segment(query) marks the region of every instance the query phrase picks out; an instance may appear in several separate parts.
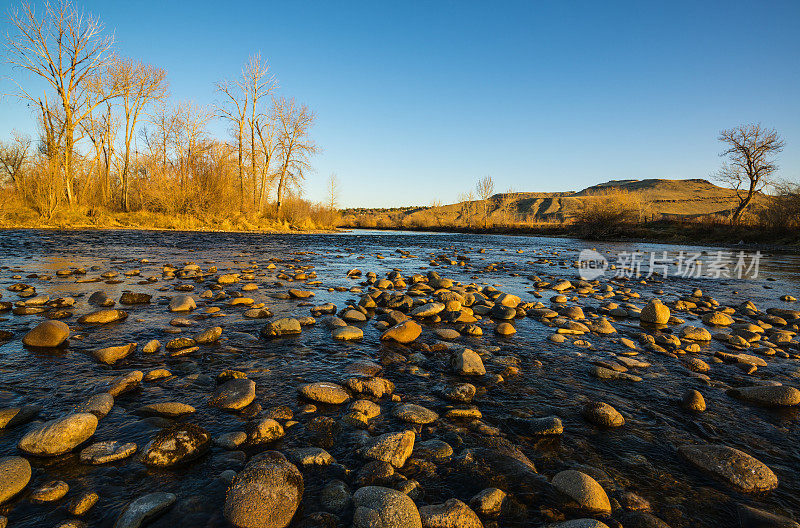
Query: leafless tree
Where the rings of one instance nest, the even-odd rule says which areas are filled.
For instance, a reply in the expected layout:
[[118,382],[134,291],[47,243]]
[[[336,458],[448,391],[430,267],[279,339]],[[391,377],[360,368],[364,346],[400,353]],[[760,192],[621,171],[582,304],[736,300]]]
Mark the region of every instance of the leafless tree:
[[441,227],[443,226],[445,215],[446,214],[441,200],[439,199],[433,199],[430,204],[430,208],[429,210],[431,214],[434,218],[438,226]]
[[306,105],[300,105],[293,99],[280,98],[274,101],[275,111],[278,124],[278,146],[281,162],[280,168],[277,175],[278,180],[276,209],[277,217],[281,219],[281,210],[288,183],[296,188],[302,181],[306,172],[310,169],[310,159],[316,152],[317,148],[309,135],[316,116]]
[[331,211],[335,211],[338,209],[339,201],[340,187],[338,178],[335,173],[330,173],[327,184],[327,206]]
[[258,191],[257,210],[261,212],[267,193],[267,188],[271,178],[271,163],[278,148],[276,121],[274,113],[272,111],[268,114],[256,114],[254,129],[259,139],[261,163],[259,174]]
[[726,158],[717,175],[718,179],[731,185],[737,192],[738,204],[731,218],[731,223],[737,223],[743,213],[750,204],[754,197],[772,183],[772,176],[777,170],[776,155],[783,150],[785,143],[775,129],[767,129],[758,124],[749,124],[721,131],[718,139],[726,145],[726,149],[719,156]]
[[140,62],[128,59],[115,59],[108,70],[109,82],[121,96],[121,104],[124,115],[124,150],[120,177],[121,183],[121,204],[124,211],[129,211],[130,170],[130,158],[132,150],[132,144],[140,117],[145,107],[155,102],[163,101],[167,95],[166,71]]
[[16,188],[18,184],[18,180],[21,176],[22,168],[28,157],[31,143],[31,139],[27,136],[23,135],[16,131],[13,131],[11,140],[7,142],[0,141],[0,171],[8,176],[13,186]]
[[[91,175],[96,174],[97,186],[99,187],[100,203],[106,206],[111,200],[111,168],[115,152],[116,137],[119,121],[112,111],[112,105],[107,100],[104,111],[98,117],[92,111],[81,124],[82,129],[91,142],[94,149],[94,156],[92,160],[92,167],[87,173],[87,180]],[[84,184],[84,191],[91,186]]]
[[244,212],[244,202],[245,198],[243,166],[244,128],[248,113],[248,107],[251,103],[247,82],[247,78],[244,73],[237,81],[224,81],[217,84],[217,91],[223,95],[224,103],[217,106],[218,116],[228,120],[232,123],[237,132],[238,160],[239,190],[240,198],[240,212]]
[[488,221],[491,205],[489,200],[494,193],[494,182],[491,176],[487,175],[476,183],[476,192],[482,203],[484,218],[484,228],[488,227]]
[[466,193],[461,193],[458,198],[460,205],[459,215],[467,228],[471,228],[472,224],[472,219],[474,215],[474,192],[471,190]]
[[[262,202],[266,180],[265,173],[259,179],[258,162],[256,151],[256,134],[261,138],[262,153],[266,156],[265,163],[268,167],[272,152],[267,153],[270,149],[264,147],[264,138],[269,142],[270,137],[274,135],[271,131],[265,131],[265,126],[275,124],[269,117],[269,113],[265,114],[258,111],[260,101],[270,95],[277,85],[274,76],[270,74],[268,62],[261,59],[261,55],[257,53],[251,56],[243,71],[243,81],[250,103],[250,117],[248,121],[250,132],[251,162],[251,177],[253,189],[253,209],[259,209]],[[262,186],[259,192],[259,182]]]
[[[23,1],[18,9],[10,10],[10,25],[16,30],[14,35],[8,34],[7,38],[9,61],[12,65],[26,70],[47,82],[57,93],[63,113],[64,143],[62,161],[65,189],[69,203],[74,204],[76,199],[73,184],[72,159],[75,143],[75,131],[81,121],[96,107],[117,94],[112,92],[106,94],[106,98],[92,97],[99,75],[110,59],[110,50],[114,37],[103,35],[104,27],[99,19],[83,12],[68,0],[62,0],[58,5],[44,2],[44,13],[42,17],[38,17],[32,4]],[[36,103],[40,98],[34,96],[18,83],[20,97]]]

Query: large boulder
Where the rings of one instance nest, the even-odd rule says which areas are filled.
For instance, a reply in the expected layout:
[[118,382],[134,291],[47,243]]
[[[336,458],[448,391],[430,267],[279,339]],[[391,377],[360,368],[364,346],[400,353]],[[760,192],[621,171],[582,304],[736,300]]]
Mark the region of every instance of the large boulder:
[[654,299],[647,303],[640,313],[640,321],[646,323],[661,325],[668,323],[670,316],[670,309],[658,299]]
[[197,307],[195,301],[193,297],[189,295],[177,295],[170,300],[169,305],[169,311],[174,312],[188,312],[193,310]]
[[787,517],[749,506],[740,503],[736,505],[739,524],[739,528],[800,528],[800,524]]
[[21,407],[0,408],[0,430],[8,428],[8,429],[28,422],[37,416],[41,410],[41,406],[37,405],[25,405]]
[[397,342],[403,344],[407,344],[412,342],[420,336],[422,332],[421,326],[412,320],[407,320],[396,325],[390,328],[383,333],[380,340],[388,340]]
[[104,348],[93,351],[92,354],[99,362],[107,364],[113,364],[120,360],[125,358],[135,351],[137,347],[137,343],[129,343],[124,345],[114,346]]
[[230,523],[238,528],[283,528],[288,526],[301,501],[304,489],[303,478],[299,470],[277,451],[267,451],[254,457],[236,477],[228,490],[224,508],[224,516]]
[[422,524],[424,528],[483,528],[483,525],[476,513],[468,506],[463,502],[454,498],[448,500],[442,504],[430,505],[419,508],[419,512]]
[[208,344],[213,343],[217,341],[221,338],[223,331],[222,327],[217,326],[208,329],[194,336],[194,341],[199,344]]
[[574,470],[565,470],[555,475],[552,480],[551,484],[559,491],[567,496],[575,502],[580,510],[588,513],[603,514],[610,514],[611,508],[609,499],[605,491],[600,484],[587,474]]
[[56,456],[69,452],[92,436],[98,424],[98,418],[92,413],[76,413],[35,426],[23,436],[18,445],[19,449],[29,454],[39,456]]
[[760,386],[742,387],[730,390],[730,394],[738,398],[761,405],[771,407],[794,406],[800,404],[800,390],[790,386],[781,385],[767,386]]
[[354,513],[353,522],[354,528],[422,528],[419,511],[413,501],[405,494],[389,488],[374,486],[367,486],[358,489],[353,496]]
[[389,463],[394,467],[399,468],[403,466],[413,450],[415,439],[415,434],[412,430],[407,430],[402,432],[388,433],[379,436],[372,445],[363,450],[363,457]]
[[340,385],[329,382],[316,382],[303,385],[298,388],[299,394],[305,398],[319,403],[336,404],[336,405],[344,403],[350,399],[348,392]]
[[49,320],[40,323],[23,337],[23,343],[28,346],[33,347],[51,348],[59,346],[65,342],[70,334],[70,329],[65,323],[55,320]]
[[79,458],[82,463],[96,465],[109,463],[126,458],[134,454],[137,449],[137,445],[131,442],[127,443],[123,443],[118,441],[105,441],[93,444],[83,449],[80,453]]
[[471,375],[480,376],[484,375],[486,371],[481,358],[477,353],[470,349],[464,349],[464,350],[456,353],[453,357],[453,365],[455,373],[462,375]]
[[101,310],[84,315],[79,318],[77,322],[88,324],[105,324],[125,320],[128,316],[127,311],[111,309],[112,310]]
[[7,501],[24,489],[31,479],[32,472],[30,464],[25,458],[16,456],[4,457],[0,459],[0,504]]
[[775,489],[778,485],[777,478],[770,468],[755,458],[737,449],[722,445],[686,445],[678,448],[678,452],[691,463],[700,468],[727,482],[742,491],[751,492],[760,492]]
[[172,467],[193,460],[201,456],[208,450],[211,438],[208,432],[201,427],[193,424],[184,423],[175,425],[159,432],[145,448],[142,457],[142,461],[145,465],[157,467]]
[[150,303],[152,295],[148,294],[139,292],[124,291],[121,296],[120,301],[121,304],[129,305],[144,304]]
[[581,413],[584,418],[591,423],[598,426],[611,428],[623,426],[625,422],[624,417],[612,406],[603,402],[587,402],[584,406]]
[[209,402],[212,406],[227,410],[241,410],[252,402],[255,398],[255,393],[256,386],[255,382],[246,378],[235,378],[227,381],[216,388]]
[[288,335],[296,335],[301,333],[301,324],[297,319],[291,318],[282,318],[271,322],[261,329],[261,335],[264,337],[278,337]]
[[435,412],[425,407],[414,404],[403,404],[396,407],[393,412],[394,416],[400,420],[409,423],[423,425],[430,424],[438,419],[438,414]]

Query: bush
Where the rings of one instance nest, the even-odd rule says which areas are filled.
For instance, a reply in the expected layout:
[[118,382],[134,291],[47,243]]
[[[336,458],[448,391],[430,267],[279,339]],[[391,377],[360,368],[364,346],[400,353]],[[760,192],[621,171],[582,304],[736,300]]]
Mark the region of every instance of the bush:
[[587,197],[582,201],[581,208],[577,211],[574,221],[577,236],[596,238],[604,238],[617,235],[626,227],[640,223],[645,213],[645,205],[640,198],[625,191],[606,191]]
[[775,195],[769,197],[767,203],[757,210],[753,212],[758,222],[765,227],[773,230],[785,232],[800,228],[800,185],[790,183],[786,183],[779,186]]

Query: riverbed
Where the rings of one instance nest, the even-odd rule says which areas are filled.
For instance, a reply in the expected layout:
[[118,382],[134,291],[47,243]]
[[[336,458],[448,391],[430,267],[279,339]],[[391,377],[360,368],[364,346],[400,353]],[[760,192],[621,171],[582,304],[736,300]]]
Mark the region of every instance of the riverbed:
[[[34,473],[26,489],[0,507],[12,527],[54,526],[74,517],[64,505],[87,490],[98,494],[98,503],[80,518],[89,526],[113,526],[127,505],[136,498],[157,491],[173,493],[177,500],[148,526],[229,526],[223,514],[231,471],[237,472],[258,452],[321,445],[337,462],[331,467],[301,467],[306,488],[291,526],[322,526],[320,518],[350,526],[353,508],[331,513],[319,493],[333,479],[343,480],[354,493],[365,458],[360,454],[364,437],[342,420],[349,405],[318,404],[312,413],[297,388],[319,380],[343,384],[362,364],[379,364],[381,377],[394,383],[396,398],[372,398],[382,409],[366,430],[370,437],[411,428],[419,441],[439,439],[453,447],[448,459],[395,468],[401,476],[378,483],[388,488],[411,478],[420,485],[411,495],[419,508],[456,498],[466,503],[489,485],[464,465],[464,450],[493,446],[499,438],[521,452],[547,481],[566,469],[578,470],[598,481],[611,499],[611,514],[576,512],[543,491],[533,498],[509,481],[507,507],[500,516],[480,516],[484,526],[543,526],[568,519],[596,517],[613,526],[646,526],[644,511],[674,528],[736,526],[740,504],[793,518],[800,513],[800,407],[759,405],[731,396],[730,389],[767,382],[800,386],[797,336],[776,346],[783,354],[734,349],[721,340],[702,341],[693,355],[711,365],[705,379],[686,368],[684,346],[663,353],[642,343],[639,319],[612,315],[602,307],[610,301],[644,306],[652,297],[670,303],[702,289],[702,297],[733,308],[732,318],[757,322],[758,316],[745,317],[738,306],[750,300],[762,314],[768,309],[798,310],[798,303],[780,299],[800,296],[800,254],[771,252],[758,255],[729,248],[633,243],[601,243],[559,238],[433,233],[355,231],[337,234],[260,234],[123,231],[0,231],[0,301],[25,301],[8,287],[19,283],[34,287],[36,296],[75,299],[63,320],[72,331],[67,345],[50,350],[23,346],[22,337],[50,313],[1,313],[0,329],[12,334],[0,347],[0,408],[40,405],[39,420],[51,420],[70,413],[114,378],[129,372],[167,368],[171,375],[119,395],[89,441],[63,456],[29,458]],[[356,306],[370,288],[368,271],[383,279],[395,269],[405,280],[432,272],[463,285],[489,286],[547,308],[580,307],[589,320],[605,316],[617,332],[613,335],[565,333],[566,342],[554,342],[559,325],[531,314],[511,319],[514,335],[498,336],[493,332],[499,321],[486,314],[475,321],[483,336],[464,334],[452,340],[441,339],[435,330],[464,325],[421,318],[420,346],[381,341],[380,310],[368,310],[361,340],[335,341],[322,315],[295,336],[268,339],[259,332],[272,319],[310,317],[312,307],[332,302],[339,313],[348,305]],[[293,417],[280,419],[286,435],[271,443],[227,449],[215,443],[200,458],[173,467],[155,468],[144,464],[139,455],[158,432],[176,421],[202,426],[212,438],[239,430],[284,405]],[[769,492],[749,493],[689,463],[676,451],[681,445],[728,445],[753,456],[772,470],[780,484]],[[218,374],[229,369],[241,372],[256,383],[256,412],[231,412],[208,405]],[[87,300],[101,289],[116,302],[125,290],[153,295],[150,303],[113,306],[129,313],[123,321],[107,324],[81,324],[78,317],[99,310]],[[559,280],[580,281],[574,262],[590,249],[618,264],[599,277],[593,291],[553,290]],[[137,443],[138,454],[109,464],[86,465],[77,456],[84,446],[106,439]],[[479,426],[467,419],[446,417],[453,404],[441,396],[443,387],[467,381],[479,388],[472,405],[480,411]],[[635,342],[635,358],[650,365],[625,369],[642,380],[602,379],[590,372],[600,362],[612,363],[632,350],[619,342],[620,336]],[[216,326],[222,327],[222,339],[185,355],[169,355],[163,344]],[[452,371],[450,354],[466,347],[481,354],[488,374],[468,379]],[[580,411],[588,401],[605,401],[625,418],[622,427],[604,428],[588,422]],[[391,410],[400,402],[418,404],[439,414],[433,423],[413,426],[398,420]],[[196,411],[178,419],[143,417],[140,407],[157,402],[182,402]],[[53,479],[68,483],[69,493],[56,502],[35,503],[28,499],[31,491]],[[725,259],[723,273],[688,277],[676,262],[694,255],[708,264]],[[531,435],[519,426],[522,420],[556,416],[564,426],[561,435]],[[671,311],[684,322],[644,331],[677,335],[686,324],[726,333],[701,322],[702,311]],[[24,455],[17,446],[30,424],[0,430],[0,457]],[[110,366],[91,355],[99,348],[137,342],[139,350]],[[718,352],[762,356],[766,365],[750,371],[726,360],[715,361]],[[338,429],[323,443],[309,433],[311,420],[319,416],[331,417]],[[245,318],[247,306],[230,304],[239,295],[265,305],[272,318]],[[687,412],[679,403],[688,389],[700,391],[708,408],[702,413]],[[168,311],[169,301],[178,294],[192,295],[198,308],[182,315]],[[224,273],[252,276],[221,287],[216,279]],[[156,354],[143,354],[140,348],[153,339],[163,345]],[[663,263],[665,250],[670,263],[648,278],[650,263]],[[201,273],[181,278],[179,271],[192,263]],[[285,295],[292,288],[314,293],[306,298]],[[788,318],[784,331],[796,332],[798,323]],[[751,274],[737,278],[739,259]],[[609,284],[615,297],[597,298]],[[629,267],[640,262],[640,277]],[[243,284],[255,284],[257,289],[242,291]]]

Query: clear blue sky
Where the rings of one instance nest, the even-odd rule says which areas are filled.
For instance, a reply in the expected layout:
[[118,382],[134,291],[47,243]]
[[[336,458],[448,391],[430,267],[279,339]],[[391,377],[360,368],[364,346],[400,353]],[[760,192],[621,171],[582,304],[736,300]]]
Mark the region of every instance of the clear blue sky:
[[[719,129],[756,120],[778,129],[788,144],[780,160],[782,177],[799,180],[800,172],[800,1],[640,2],[339,2],[127,1],[87,0],[82,4],[115,32],[118,52],[167,69],[173,97],[210,105],[215,99],[213,82],[237,75],[250,52],[260,51],[278,78],[281,92],[308,104],[319,114],[314,136],[321,149],[306,187],[309,198],[322,199],[328,174],[335,171],[341,181],[343,206],[384,206],[428,204],[434,197],[451,203],[480,177],[492,175],[498,190],[541,191],[576,190],[610,179],[645,178],[707,178],[720,165],[717,137]],[[7,137],[12,128],[33,132],[31,117],[17,99],[0,99],[0,137]],[[0,80],[0,93],[11,89],[7,78]],[[0,75],[20,75],[2,64]],[[223,124],[213,128],[220,137],[227,133]],[[0,0],[4,7],[18,0]]]

